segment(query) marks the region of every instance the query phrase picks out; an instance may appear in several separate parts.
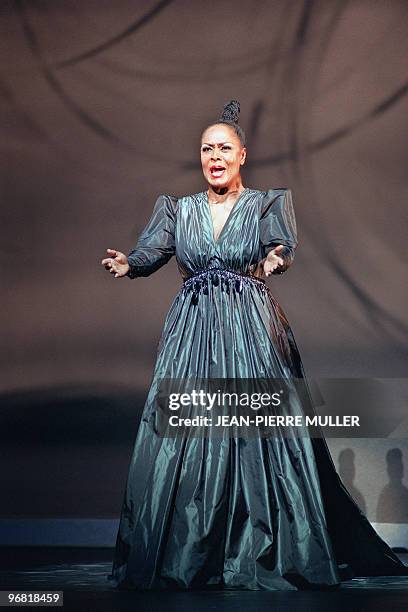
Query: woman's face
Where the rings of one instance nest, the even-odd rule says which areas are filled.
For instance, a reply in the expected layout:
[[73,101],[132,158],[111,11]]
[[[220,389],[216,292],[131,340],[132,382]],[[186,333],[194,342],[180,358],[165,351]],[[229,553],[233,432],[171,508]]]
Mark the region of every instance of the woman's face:
[[210,186],[216,189],[232,187],[240,183],[240,170],[245,161],[246,155],[246,149],[242,146],[239,138],[232,127],[224,124],[216,124],[207,128],[202,135],[201,146],[201,161],[204,176]]

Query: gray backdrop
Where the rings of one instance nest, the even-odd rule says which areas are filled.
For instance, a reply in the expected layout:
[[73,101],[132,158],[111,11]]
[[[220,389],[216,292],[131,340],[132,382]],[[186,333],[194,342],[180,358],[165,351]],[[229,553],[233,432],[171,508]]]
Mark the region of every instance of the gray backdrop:
[[[106,487],[101,493],[100,515],[116,515],[133,437],[153,369],[156,349],[166,312],[181,283],[174,260],[148,279],[115,279],[99,265],[107,246],[128,252],[147,221],[157,196],[162,193],[181,195],[204,189],[199,160],[200,131],[217,117],[224,103],[233,97],[241,100],[241,122],[248,135],[248,160],[244,170],[244,185],[256,188],[291,187],[299,231],[299,245],[293,266],[285,275],[267,280],[291,322],[309,376],[405,377],[407,368],[406,211],[408,184],[406,177],[408,4],[405,0],[275,0],[271,1],[111,0],[4,0],[0,7],[1,68],[0,72],[2,205],[1,209],[2,299],[2,391],[7,422],[26,429],[24,461],[18,473],[19,437],[13,438],[5,477],[15,496],[2,514],[93,514],[84,501],[69,509],[64,496],[75,476],[68,469],[59,473],[60,497],[57,505],[47,493],[25,507],[27,487],[45,488],[47,479],[42,468],[51,458],[30,434],[36,427],[48,432],[49,454],[58,452],[69,436],[61,415],[73,419],[68,442],[76,445],[86,413],[96,428],[83,438],[82,450],[97,442],[100,419],[108,413],[107,427],[118,431],[132,423],[128,439],[119,437],[104,470]],[[376,459],[377,487],[365,479],[367,453],[355,455],[365,460],[357,477],[368,501],[372,520],[383,485],[387,483],[385,448],[377,445],[369,451]],[[82,470],[83,501],[94,474]],[[23,467],[46,455],[29,479]],[[406,428],[396,446],[407,454]],[[53,437],[50,422],[64,433]],[[64,411],[57,413],[55,400],[64,403]],[[99,446],[94,456],[100,470],[101,462]],[[123,479],[117,479],[117,463]]]

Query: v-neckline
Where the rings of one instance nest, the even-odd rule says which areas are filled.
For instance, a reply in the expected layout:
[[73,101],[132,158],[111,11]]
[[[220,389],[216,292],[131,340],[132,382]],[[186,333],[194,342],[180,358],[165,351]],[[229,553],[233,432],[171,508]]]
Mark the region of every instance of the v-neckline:
[[224,233],[225,229],[238,205],[242,199],[244,194],[248,191],[248,188],[244,188],[237,198],[219,234],[217,239],[215,239],[214,229],[214,225],[212,217],[211,212],[208,195],[208,191],[206,189],[204,192],[204,198],[206,206],[206,209],[208,213],[208,217],[210,224],[210,230],[212,241],[216,246],[219,244],[220,240]]

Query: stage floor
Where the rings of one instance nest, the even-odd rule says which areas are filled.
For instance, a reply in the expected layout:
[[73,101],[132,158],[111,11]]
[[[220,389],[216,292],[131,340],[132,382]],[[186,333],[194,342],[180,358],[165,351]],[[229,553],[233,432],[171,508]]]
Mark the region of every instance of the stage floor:
[[[261,612],[296,611],[308,612],[356,610],[390,612],[408,609],[408,577],[384,577],[358,578],[343,582],[340,588],[334,591],[233,591],[155,592],[119,591],[111,587],[106,578],[110,571],[113,549],[56,548],[42,549],[37,547],[29,548],[5,548],[0,548],[1,590],[58,590],[64,592],[64,610],[86,610],[90,612],[120,611],[179,612],[204,612],[208,611],[233,612],[240,610]],[[408,553],[399,557],[408,565]]]

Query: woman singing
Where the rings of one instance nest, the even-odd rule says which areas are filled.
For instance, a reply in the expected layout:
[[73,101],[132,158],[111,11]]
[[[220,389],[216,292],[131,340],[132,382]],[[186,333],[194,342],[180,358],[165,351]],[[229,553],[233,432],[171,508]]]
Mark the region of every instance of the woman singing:
[[126,484],[111,579],[115,587],[141,589],[206,589],[293,590],[307,588],[334,588],[347,577],[376,575],[408,575],[408,570],[372,527],[345,488],[336,471],[324,437],[279,436],[259,437],[159,436],[154,426],[160,379],[304,379],[303,365],[287,318],[265,283],[265,277],[285,272],[292,263],[297,245],[296,225],[290,188],[271,188],[266,191],[243,186],[241,170],[246,158],[245,135],[238,123],[239,103],[233,100],[225,106],[221,117],[203,131],[201,139],[201,164],[207,187],[203,192],[185,196],[161,195],[157,200],[150,219],[129,255],[110,248],[101,264],[116,278],[135,278],[151,275],[175,255],[183,283],[169,308],[159,345],[153,377],[138,431]]

